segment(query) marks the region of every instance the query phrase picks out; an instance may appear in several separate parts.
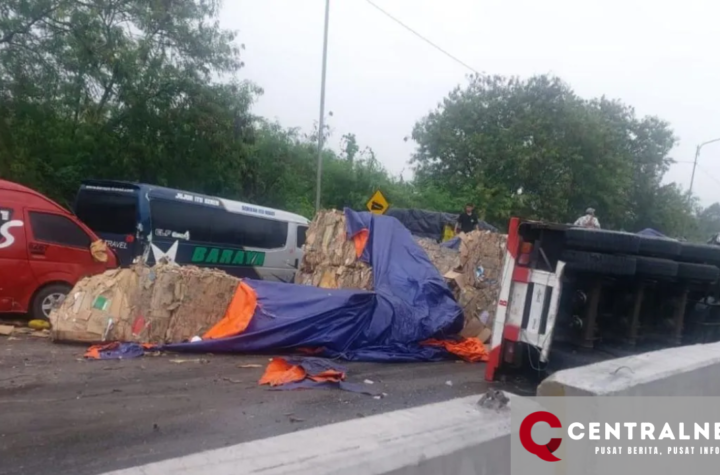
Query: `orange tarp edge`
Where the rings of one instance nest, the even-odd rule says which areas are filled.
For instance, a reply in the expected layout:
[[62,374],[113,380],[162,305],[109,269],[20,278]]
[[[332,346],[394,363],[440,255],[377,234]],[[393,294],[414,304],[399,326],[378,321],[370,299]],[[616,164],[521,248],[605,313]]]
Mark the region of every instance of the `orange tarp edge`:
[[215,339],[238,335],[247,329],[257,306],[257,294],[250,286],[243,282],[240,282],[230,303],[223,318],[214,326],[203,335],[203,339]]
[[355,247],[356,252],[356,256],[359,260],[367,244],[369,237],[369,229],[362,229],[352,236]]
[[259,382],[260,385],[268,384],[271,386],[276,386],[301,381],[307,376],[306,372],[301,366],[292,365],[282,358],[274,358],[269,364]]
[[436,346],[442,346],[449,352],[457,356],[466,361],[471,362],[488,361],[489,355],[483,343],[477,338],[465,338],[459,341],[443,340],[439,340],[433,339],[422,342],[421,345]]

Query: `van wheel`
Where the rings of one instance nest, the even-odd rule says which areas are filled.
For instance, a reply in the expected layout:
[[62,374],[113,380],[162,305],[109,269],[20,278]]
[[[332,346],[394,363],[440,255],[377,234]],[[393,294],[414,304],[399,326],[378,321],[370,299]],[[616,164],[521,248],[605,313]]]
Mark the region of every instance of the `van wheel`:
[[67,295],[70,291],[71,287],[65,284],[53,284],[45,287],[38,291],[34,297],[31,307],[31,317],[35,319],[49,320],[50,311],[57,306],[61,305]]

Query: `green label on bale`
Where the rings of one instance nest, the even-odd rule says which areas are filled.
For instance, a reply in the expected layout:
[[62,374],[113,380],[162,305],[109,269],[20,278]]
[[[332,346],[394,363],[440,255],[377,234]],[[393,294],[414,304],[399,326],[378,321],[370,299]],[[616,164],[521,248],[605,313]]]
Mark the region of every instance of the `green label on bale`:
[[255,266],[260,267],[264,265],[265,253],[257,251],[237,250],[202,247],[195,247],[192,255],[191,262],[198,264],[216,264],[232,266]]

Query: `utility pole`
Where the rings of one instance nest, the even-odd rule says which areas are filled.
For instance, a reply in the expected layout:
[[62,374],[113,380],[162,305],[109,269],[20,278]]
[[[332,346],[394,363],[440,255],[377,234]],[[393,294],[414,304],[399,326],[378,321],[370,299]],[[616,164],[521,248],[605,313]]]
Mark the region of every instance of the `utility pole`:
[[689,190],[689,194],[692,195],[692,191],[694,182],[694,179],[697,163],[700,153],[702,147],[709,144],[720,141],[720,138],[718,138],[699,144],[696,148],[696,152],[693,164],[693,168]]
[[316,198],[315,206],[316,212],[320,212],[321,202],[321,189],[322,167],[322,154],[324,142],[325,89],[326,87],[327,53],[329,22],[329,16],[330,0],[326,0],[325,12],[324,35],[323,45],[322,66],[321,86],[320,109],[318,135],[318,148],[317,171]]

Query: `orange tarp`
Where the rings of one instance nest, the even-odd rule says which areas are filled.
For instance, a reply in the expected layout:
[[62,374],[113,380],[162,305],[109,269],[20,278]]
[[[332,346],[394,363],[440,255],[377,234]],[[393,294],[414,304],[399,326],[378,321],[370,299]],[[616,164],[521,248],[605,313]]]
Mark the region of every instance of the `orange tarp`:
[[306,378],[306,372],[302,367],[289,364],[287,361],[281,358],[274,358],[269,364],[259,382],[260,385],[268,384],[272,386],[276,386],[301,381]]
[[240,282],[236,289],[234,296],[223,318],[214,326],[203,335],[203,339],[215,339],[238,335],[245,331],[251,320],[257,306],[257,294],[251,287],[243,282]]
[[358,259],[361,257],[364,250],[367,244],[369,237],[369,229],[362,229],[354,235],[352,237],[356,251],[356,255]]
[[307,378],[316,382],[339,382],[344,380],[346,376],[344,372],[331,369],[312,375],[308,374],[306,370],[300,365],[293,365],[283,358],[273,358],[267,367],[264,374],[259,381],[259,385],[264,385],[277,386],[301,381]]
[[442,346],[449,352],[457,356],[466,361],[471,362],[488,361],[489,355],[483,343],[477,338],[465,338],[457,341],[447,340],[437,340],[435,339],[427,340],[421,343],[422,345],[435,346]]

